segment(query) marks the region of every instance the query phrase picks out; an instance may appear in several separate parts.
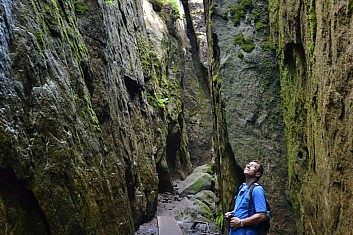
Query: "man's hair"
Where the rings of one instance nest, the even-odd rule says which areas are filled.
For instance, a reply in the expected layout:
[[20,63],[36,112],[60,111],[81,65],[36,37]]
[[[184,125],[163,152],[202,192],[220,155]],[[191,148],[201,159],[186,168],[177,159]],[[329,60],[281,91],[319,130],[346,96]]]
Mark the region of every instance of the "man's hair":
[[257,180],[259,180],[263,174],[263,167],[259,160],[252,160],[252,162],[254,162],[258,164],[259,164],[259,169],[258,167],[257,172],[261,173],[261,174],[258,178]]

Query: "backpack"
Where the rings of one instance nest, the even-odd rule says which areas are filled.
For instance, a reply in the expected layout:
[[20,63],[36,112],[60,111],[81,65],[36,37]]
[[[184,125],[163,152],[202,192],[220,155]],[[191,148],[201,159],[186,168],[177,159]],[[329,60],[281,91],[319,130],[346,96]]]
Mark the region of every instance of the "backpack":
[[[266,220],[260,222],[257,228],[257,234],[260,235],[267,235],[269,231],[270,227],[270,220],[271,216],[270,209],[271,211],[270,206],[266,198],[265,197],[266,205]],[[250,199],[248,205],[248,213],[249,217],[251,216],[250,213],[250,206],[251,202],[254,206],[254,204],[252,196],[253,189],[258,186],[262,186],[261,185],[257,183],[253,183],[250,188],[249,191]]]

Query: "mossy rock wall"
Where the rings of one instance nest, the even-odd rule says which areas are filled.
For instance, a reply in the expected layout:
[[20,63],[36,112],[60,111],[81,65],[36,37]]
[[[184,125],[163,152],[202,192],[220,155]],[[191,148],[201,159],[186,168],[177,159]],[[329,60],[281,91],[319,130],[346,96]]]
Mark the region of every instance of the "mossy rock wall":
[[4,18],[1,27],[3,38],[1,63],[6,72],[1,74],[1,125],[0,176],[1,225],[1,233],[14,234],[130,234],[141,221],[152,217],[156,209],[158,185],[154,155],[154,138],[158,138],[155,134],[151,113],[148,109],[148,104],[142,93],[144,81],[136,44],[136,35],[145,34],[138,29],[143,22],[134,16],[141,14],[141,9],[132,1],[27,1],[1,1],[1,11]]
[[149,36],[143,16],[142,1],[117,1],[72,0],[66,1],[5,1],[0,1],[1,18],[0,25],[1,36],[0,113],[0,234],[132,234],[139,224],[153,218],[157,205],[157,197],[162,179],[166,190],[173,190],[167,163],[172,163],[177,174],[184,176],[191,170],[185,121],[182,114],[182,97],[180,90],[180,74],[184,49],[176,32],[175,12],[164,13],[163,17],[168,27],[161,44],[162,53],[158,57]]
[[271,232],[275,234],[295,234],[295,216],[292,212],[289,194],[287,166],[287,154],[282,115],[278,66],[269,33],[269,10],[268,2],[259,0],[249,1],[234,0],[230,1],[214,0],[207,3],[207,17],[210,65],[210,74],[212,81],[212,90],[215,118],[213,142],[214,154],[217,170],[218,183],[221,195],[222,209],[220,215],[226,211],[232,210],[234,196],[240,183],[244,181],[243,167],[246,163],[254,159],[260,160],[264,166],[264,173],[261,182],[265,187],[267,197],[271,205],[273,215]]
[[281,92],[283,100],[285,130],[288,147],[290,192],[297,219],[297,226],[298,234],[350,234],[353,220],[352,211],[352,148],[352,112],[351,108],[352,98],[352,26],[352,1],[282,1],[270,0],[270,12],[272,33],[277,49],[281,74]]

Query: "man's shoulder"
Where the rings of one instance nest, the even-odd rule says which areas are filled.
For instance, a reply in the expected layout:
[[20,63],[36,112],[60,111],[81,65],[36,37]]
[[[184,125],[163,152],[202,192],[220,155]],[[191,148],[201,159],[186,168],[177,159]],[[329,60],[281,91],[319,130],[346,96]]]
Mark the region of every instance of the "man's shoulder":
[[265,193],[264,187],[260,184],[258,183],[254,183],[252,186],[252,193],[257,193],[255,194],[261,193]]

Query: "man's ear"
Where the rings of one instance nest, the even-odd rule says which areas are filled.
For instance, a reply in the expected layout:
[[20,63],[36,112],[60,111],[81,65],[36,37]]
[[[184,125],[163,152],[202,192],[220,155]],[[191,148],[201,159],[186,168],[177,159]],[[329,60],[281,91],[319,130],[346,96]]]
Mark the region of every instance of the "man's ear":
[[256,172],[255,176],[258,178],[261,177],[261,173],[260,172]]

